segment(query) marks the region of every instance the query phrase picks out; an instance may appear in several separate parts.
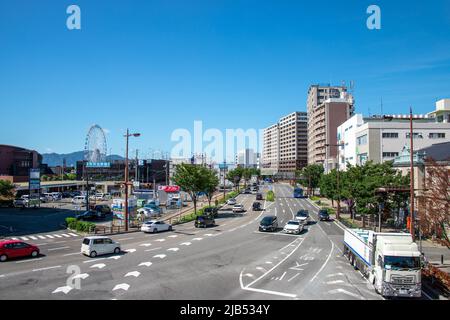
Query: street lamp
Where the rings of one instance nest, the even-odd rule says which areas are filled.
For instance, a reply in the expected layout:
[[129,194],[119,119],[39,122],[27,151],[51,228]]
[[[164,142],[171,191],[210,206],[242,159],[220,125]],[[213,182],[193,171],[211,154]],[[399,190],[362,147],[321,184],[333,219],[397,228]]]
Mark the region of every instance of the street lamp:
[[129,183],[128,178],[129,180],[128,157],[128,153],[129,137],[133,136],[134,137],[139,137],[141,133],[129,133],[129,129],[127,129],[127,133],[123,136],[126,138],[126,147],[125,168],[125,217],[125,230],[128,231],[128,214],[129,216],[128,207],[128,187]]
[[[340,202],[341,202],[339,189],[339,153],[338,151],[336,156],[337,164],[337,184],[338,200],[336,216],[336,219],[339,220],[340,214]],[[326,147],[333,146],[340,147],[346,145],[342,143],[343,144],[325,144]],[[328,159],[326,159],[327,163],[327,167],[328,165]]]

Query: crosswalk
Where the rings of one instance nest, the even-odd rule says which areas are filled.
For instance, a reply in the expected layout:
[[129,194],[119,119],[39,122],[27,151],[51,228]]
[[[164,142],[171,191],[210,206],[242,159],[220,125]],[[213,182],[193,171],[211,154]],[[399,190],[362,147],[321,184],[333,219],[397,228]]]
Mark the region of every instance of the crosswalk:
[[40,240],[57,239],[64,238],[79,237],[80,235],[71,232],[69,233],[52,234],[40,235],[32,235],[24,236],[12,237],[9,239],[14,240],[21,240],[25,241],[36,240]]

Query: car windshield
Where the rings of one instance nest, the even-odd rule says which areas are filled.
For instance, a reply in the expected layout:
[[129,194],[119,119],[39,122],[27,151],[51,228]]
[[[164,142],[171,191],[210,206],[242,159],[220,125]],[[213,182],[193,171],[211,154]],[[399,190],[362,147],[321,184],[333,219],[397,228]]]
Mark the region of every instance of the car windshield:
[[261,225],[270,225],[272,222],[272,218],[270,217],[266,217],[261,220]]
[[384,264],[385,268],[389,270],[420,269],[420,258],[418,257],[413,257],[385,256],[384,259]]
[[299,212],[298,211],[297,216],[302,217],[306,217],[309,215],[307,213],[303,212]]
[[320,211],[319,214],[324,215],[328,215],[328,212],[326,211]]
[[90,240],[86,238],[83,240],[83,244],[88,245],[89,245],[90,241]]
[[301,224],[297,221],[289,221],[288,224],[291,225],[298,225]]

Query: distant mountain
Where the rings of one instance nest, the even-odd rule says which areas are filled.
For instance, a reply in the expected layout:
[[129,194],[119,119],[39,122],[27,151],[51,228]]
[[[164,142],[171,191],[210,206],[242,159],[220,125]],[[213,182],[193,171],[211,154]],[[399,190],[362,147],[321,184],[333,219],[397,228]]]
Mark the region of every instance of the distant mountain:
[[[71,153],[66,154],[48,153],[42,154],[43,158],[43,163],[48,165],[50,167],[57,166],[61,166],[63,163],[63,159],[66,159],[66,166],[76,166],[76,162],[84,160],[84,151],[79,151]],[[118,155],[110,155],[106,157],[106,161],[123,160],[124,158]]]

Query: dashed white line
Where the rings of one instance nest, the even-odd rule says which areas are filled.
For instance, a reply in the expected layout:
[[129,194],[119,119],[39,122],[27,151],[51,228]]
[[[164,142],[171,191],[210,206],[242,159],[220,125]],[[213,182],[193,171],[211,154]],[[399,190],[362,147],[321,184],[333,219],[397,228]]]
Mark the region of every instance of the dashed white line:
[[47,250],[50,251],[61,250],[65,249],[70,248],[69,246],[65,246],[63,247],[51,248]]
[[59,268],[62,266],[60,265],[56,266],[54,266],[42,268],[34,269],[33,268],[32,272],[42,271],[47,270]]

